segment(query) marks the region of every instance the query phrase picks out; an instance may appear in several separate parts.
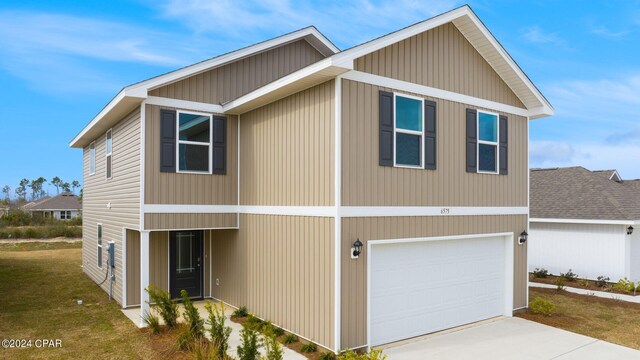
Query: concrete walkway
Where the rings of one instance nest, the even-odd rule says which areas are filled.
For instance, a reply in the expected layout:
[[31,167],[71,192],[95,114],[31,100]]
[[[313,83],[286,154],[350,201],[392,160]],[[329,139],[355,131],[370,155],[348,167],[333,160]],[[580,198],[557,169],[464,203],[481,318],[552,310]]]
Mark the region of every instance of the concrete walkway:
[[509,360],[513,359],[530,360],[544,360],[548,359],[567,360],[629,360],[640,359],[640,351],[628,348],[603,341],[519,318],[500,318],[495,321],[487,322],[475,326],[465,327],[457,331],[452,331],[440,334],[436,334],[420,339],[384,349],[384,353],[388,355],[388,360],[420,360],[424,359],[435,360],[453,359],[460,360]]
[[[232,332],[229,338],[228,344],[229,342],[228,355],[236,359],[237,355],[237,348],[241,343],[240,330],[241,332],[243,326],[230,320],[230,317],[234,309],[225,306],[225,314],[227,317],[226,325],[232,328]],[[136,326],[141,327],[140,307],[124,309],[122,311]],[[306,357],[288,348],[283,345],[283,360],[306,360]],[[201,317],[205,320],[205,328],[207,329],[211,328],[206,323],[209,316],[205,307],[206,301],[196,301],[194,303]],[[183,315],[184,311],[183,307],[180,303],[179,308],[179,313]],[[260,353],[264,356],[264,348],[260,348]],[[178,320],[179,322],[183,322],[182,315]],[[208,332],[206,337],[210,338]],[[214,301],[210,301],[213,303],[218,303]]]
[[[627,295],[609,292],[596,291],[592,290],[569,287],[565,286],[564,289],[565,291],[578,294],[618,300],[634,303],[640,303],[640,296]],[[533,282],[529,281],[529,286],[531,287],[546,288],[557,289],[557,286],[555,285]]]

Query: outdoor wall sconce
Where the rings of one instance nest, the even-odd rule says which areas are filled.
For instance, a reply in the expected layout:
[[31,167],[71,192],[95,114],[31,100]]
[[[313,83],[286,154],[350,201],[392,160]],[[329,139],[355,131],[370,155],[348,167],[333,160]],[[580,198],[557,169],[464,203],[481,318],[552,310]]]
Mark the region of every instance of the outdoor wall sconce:
[[351,259],[357,259],[361,253],[363,244],[358,238],[353,244],[351,250]]
[[527,240],[528,236],[528,234],[525,229],[520,235],[518,239],[518,243],[519,245],[523,245]]
[[627,235],[632,235],[634,228],[631,226],[630,225],[627,229]]

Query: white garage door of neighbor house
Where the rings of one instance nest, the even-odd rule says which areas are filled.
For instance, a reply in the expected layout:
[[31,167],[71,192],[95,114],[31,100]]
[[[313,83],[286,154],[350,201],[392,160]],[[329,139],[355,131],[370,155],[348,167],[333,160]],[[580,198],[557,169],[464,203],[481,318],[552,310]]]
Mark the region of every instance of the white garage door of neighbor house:
[[370,252],[370,312],[369,316],[370,346],[375,346],[430,333],[502,315],[505,313],[505,284],[506,254],[504,237],[480,238],[372,244]]

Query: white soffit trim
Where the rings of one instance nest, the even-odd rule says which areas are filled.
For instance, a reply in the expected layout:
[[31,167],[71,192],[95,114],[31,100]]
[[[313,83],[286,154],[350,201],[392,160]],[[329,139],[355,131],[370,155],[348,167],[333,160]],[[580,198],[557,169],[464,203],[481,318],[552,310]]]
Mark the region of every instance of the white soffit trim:
[[582,224],[605,225],[640,225],[640,220],[616,220],[594,219],[573,219],[551,218],[530,218],[530,222],[534,223],[561,223]]
[[488,109],[517,115],[526,117],[530,116],[530,110],[525,109],[458,93],[404,81],[381,76],[353,70],[343,75],[344,79],[385,87],[408,92],[452,101]]
[[198,111],[210,113],[214,113],[223,114],[224,112],[222,105],[204,103],[191,101],[181,100],[176,99],[153,96],[148,96],[146,100],[146,104],[154,105],[170,107],[186,110]]
[[202,213],[231,213],[277,215],[336,217],[339,213],[340,217],[380,217],[425,216],[467,216],[490,215],[525,215],[529,212],[527,207],[424,207],[378,206],[363,207],[351,206],[342,207],[328,206],[275,206],[231,205],[195,205],[145,204],[143,208],[144,213],[174,213],[178,214],[191,213],[195,214]]

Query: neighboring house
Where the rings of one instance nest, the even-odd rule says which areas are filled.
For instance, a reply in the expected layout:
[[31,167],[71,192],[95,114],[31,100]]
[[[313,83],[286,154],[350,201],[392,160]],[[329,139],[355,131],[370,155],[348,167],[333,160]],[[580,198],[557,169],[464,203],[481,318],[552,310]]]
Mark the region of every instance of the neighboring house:
[[530,210],[529,271],[539,268],[544,268],[556,275],[566,272],[570,269],[581,277],[595,280],[599,275],[608,277],[614,282],[625,277],[634,281],[640,281],[640,180],[623,181],[616,170],[590,171],[582,167],[535,169],[531,170]]
[[[107,242],[115,242],[115,299],[124,307],[141,306],[141,312],[148,310],[146,287],[153,284],[176,295],[184,288],[195,298],[215,298],[234,306],[246,306],[251,312],[331,350],[373,346],[502,315],[527,306],[527,249],[517,240],[528,227],[528,120],[553,115],[552,107],[467,5],[341,52],[313,26],[125,87],[69,144],[84,151],[83,269],[96,283],[105,279]],[[352,246],[362,243],[359,257],[353,258]]]
[[59,220],[69,220],[81,216],[82,212],[82,205],[77,196],[69,192],[65,192],[53,197],[45,197],[36,201],[25,204],[22,208],[22,210],[28,212],[32,215],[37,215],[47,218],[51,218]]

